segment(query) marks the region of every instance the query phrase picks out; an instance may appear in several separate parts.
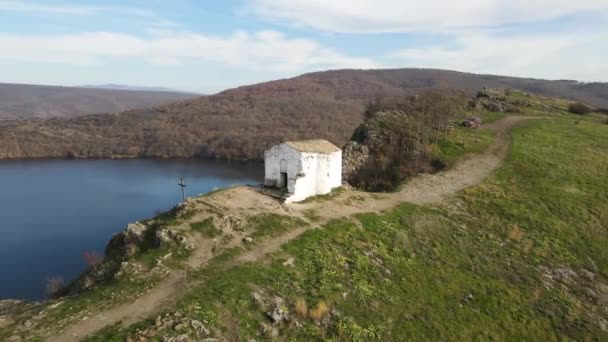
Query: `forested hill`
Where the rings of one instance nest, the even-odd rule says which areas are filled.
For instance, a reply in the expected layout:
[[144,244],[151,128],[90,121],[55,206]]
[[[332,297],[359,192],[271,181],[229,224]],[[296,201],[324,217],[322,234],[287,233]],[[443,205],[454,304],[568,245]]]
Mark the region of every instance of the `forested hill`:
[[157,89],[108,89],[77,87],[67,87],[0,83],[0,120],[13,119],[72,117],[97,113],[107,113],[120,112],[131,109],[152,107],[191,98],[196,95],[187,93]]
[[572,81],[551,81],[471,74],[451,71],[419,69],[396,69],[392,70],[340,70],[306,74],[298,77],[231,89],[212,96],[202,97],[145,110],[132,110],[117,114],[101,114],[74,118],[41,120],[37,119],[6,122],[0,122],[0,158],[19,158],[66,157],[89,158],[130,157],[202,157],[244,159],[259,159],[264,149],[284,139],[325,138],[339,145],[347,141],[354,129],[361,121],[365,105],[374,98],[416,93],[429,88],[439,87],[461,89],[472,95],[485,86],[494,88],[507,87],[543,95],[574,99],[600,107],[608,107],[608,83],[585,84]]

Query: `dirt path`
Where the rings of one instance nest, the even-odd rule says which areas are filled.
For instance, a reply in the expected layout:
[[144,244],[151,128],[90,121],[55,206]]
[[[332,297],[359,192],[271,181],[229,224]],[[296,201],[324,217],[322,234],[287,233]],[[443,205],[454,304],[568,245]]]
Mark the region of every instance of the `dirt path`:
[[408,181],[399,192],[387,194],[375,195],[353,190],[344,192],[330,201],[306,203],[302,204],[296,203],[290,206],[297,211],[314,210],[315,214],[326,220],[366,212],[378,212],[392,208],[403,202],[408,202],[418,204],[425,204],[439,202],[452,195],[466,188],[480,183],[498,168],[509,150],[510,142],[508,134],[509,130],[521,122],[532,118],[525,116],[510,116],[485,126],[495,132],[496,136],[495,140],[484,153],[471,156],[462,161],[449,170],[435,174],[425,174],[417,176]]
[[[309,225],[293,229],[279,237],[259,241],[255,246],[237,257],[234,263],[248,262],[262,259],[267,254],[278,250],[286,243],[307,231],[316,228],[331,219],[367,212],[377,212],[389,209],[403,202],[422,204],[438,202],[463,189],[478,184],[499,167],[509,148],[508,131],[517,124],[531,118],[524,116],[511,116],[485,126],[496,133],[495,142],[482,154],[472,156],[462,161],[450,170],[432,175],[420,175],[407,182],[399,192],[388,194],[377,195],[351,190],[346,191],[330,201],[314,202],[302,204],[295,203],[286,207],[252,188],[244,187],[233,188],[212,197],[215,203],[231,211],[242,212],[252,211],[257,212],[271,212],[302,217],[306,211],[313,211],[320,219],[317,226]],[[59,335],[47,340],[54,342],[77,341],[107,326],[121,322],[126,326],[146,318],[173,303],[188,288],[186,271],[173,271],[149,292],[134,301],[118,305],[91,316],[70,326]],[[202,250],[188,263],[191,268],[203,267],[213,255],[206,246],[201,246]]]
[[78,341],[108,325],[114,324],[120,321],[126,325],[133,324],[148,317],[149,315],[174,302],[177,297],[186,289],[186,271],[179,271],[171,273],[155,287],[146,294],[132,302],[123,303],[103,311],[90,316],[70,326],[59,335],[47,339],[47,341],[54,342],[61,342]]

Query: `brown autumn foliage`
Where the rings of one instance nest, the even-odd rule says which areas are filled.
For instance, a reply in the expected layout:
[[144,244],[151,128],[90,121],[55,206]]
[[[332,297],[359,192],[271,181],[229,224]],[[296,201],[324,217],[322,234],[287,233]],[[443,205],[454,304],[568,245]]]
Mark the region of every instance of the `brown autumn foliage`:
[[434,91],[428,91],[419,95],[405,97],[396,101],[372,104],[366,119],[354,132],[351,140],[361,145],[367,146],[370,152],[368,162],[355,173],[349,176],[349,182],[353,185],[368,191],[392,191],[407,177],[416,173],[432,171],[442,168],[441,162],[433,159],[429,146],[438,142],[449,125],[449,121],[464,110],[468,99],[465,94],[458,92]]
[[36,85],[12,84],[0,83],[0,120],[15,119],[65,117],[74,117],[88,114],[121,112],[126,110],[140,108],[147,108],[192,98],[194,94],[165,91],[150,91],[67,87]]
[[99,264],[100,265],[101,264],[103,260],[103,256],[101,256],[98,252],[93,250],[94,251],[86,251],[83,253],[83,257],[85,261],[86,264],[94,270],[96,270]]
[[483,87],[508,87],[549,96],[574,98],[597,106],[608,105],[606,84],[582,84],[571,81],[550,81],[470,74],[451,71],[419,69],[396,69],[392,70],[342,70],[312,73],[289,79],[275,81],[232,89],[210,96],[201,97],[151,109],[127,111],[119,114],[100,114],[75,118],[42,120],[38,119],[0,122],[0,159],[23,158],[114,158],[157,157],[161,158],[194,157],[237,159],[260,159],[265,148],[287,139],[324,138],[340,146],[345,143],[362,120],[366,104],[377,99],[388,100],[438,87],[460,89],[471,96]]

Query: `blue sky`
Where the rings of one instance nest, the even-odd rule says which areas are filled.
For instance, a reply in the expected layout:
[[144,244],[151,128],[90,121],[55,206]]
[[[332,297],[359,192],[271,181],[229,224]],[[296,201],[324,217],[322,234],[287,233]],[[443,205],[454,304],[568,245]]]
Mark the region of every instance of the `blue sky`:
[[34,0],[30,1],[0,0],[0,82],[70,85],[115,83],[145,86],[160,86],[206,93],[211,93],[239,85],[293,76],[312,71],[341,68],[379,68],[424,67],[528,77],[590,81],[608,81],[608,0],[462,0],[458,1],[434,0],[248,0],[214,1],[175,0],[71,1]]

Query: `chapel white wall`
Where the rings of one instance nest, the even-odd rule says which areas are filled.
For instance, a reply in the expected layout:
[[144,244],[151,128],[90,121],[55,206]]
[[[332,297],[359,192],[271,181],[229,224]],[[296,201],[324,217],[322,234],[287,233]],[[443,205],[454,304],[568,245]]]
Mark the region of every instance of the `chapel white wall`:
[[342,178],[342,151],[337,151],[329,154],[300,152],[293,149],[284,143],[271,148],[265,152],[265,185],[270,186],[278,186],[280,182],[280,163],[283,158],[287,163],[287,169],[288,183],[287,190],[291,195],[286,199],[286,203],[297,202],[312,196],[325,194],[329,193],[333,189],[341,186]]
[[280,181],[280,163],[282,159],[285,159],[287,163],[287,167],[288,185],[287,189],[289,193],[294,193],[295,178],[300,172],[301,168],[300,153],[294,150],[286,144],[279,144],[266,151],[265,152],[265,185],[270,186],[278,186]]
[[312,153],[302,153],[302,170],[306,177],[296,179],[295,191],[291,197],[287,198],[286,203],[301,201],[312,196],[330,193],[333,189],[341,186],[342,168],[342,152],[338,151],[330,154]]

